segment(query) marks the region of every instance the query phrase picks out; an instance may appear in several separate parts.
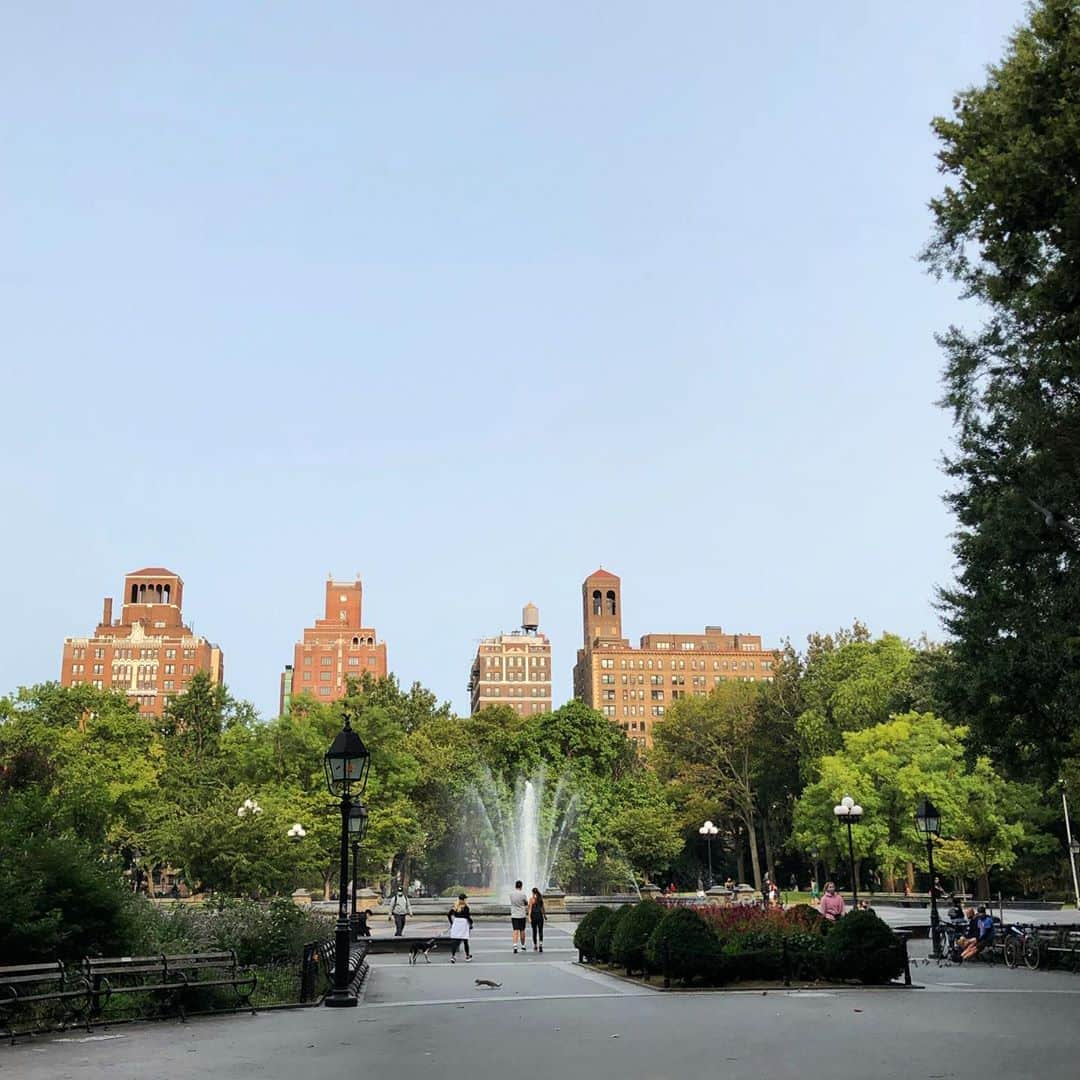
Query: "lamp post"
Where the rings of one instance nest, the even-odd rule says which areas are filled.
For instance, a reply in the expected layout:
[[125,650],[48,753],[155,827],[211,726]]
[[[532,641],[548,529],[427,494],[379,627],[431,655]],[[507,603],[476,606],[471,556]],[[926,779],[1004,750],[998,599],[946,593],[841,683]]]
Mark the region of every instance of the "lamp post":
[[325,999],[325,1005],[333,1007],[355,1007],[358,999],[349,992],[350,937],[348,911],[349,871],[349,819],[352,806],[351,796],[353,792],[364,793],[370,766],[370,754],[359,735],[351,728],[349,715],[346,711],[342,728],[323,757],[328,788],[332,795],[340,796],[341,822],[340,849],[339,904],[335,935],[334,986]]
[[706,887],[708,889],[712,888],[714,884],[711,846],[713,838],[719,831],[718,827],[714,825],[711,820],[706,820],[703,825],[699,828],[699,834],[705,837],[707,842],[708,858],[708,877]]
[[368,821],[368,809],[363,803],[356,802],[351,805],[348,820],[348,828],[350,836],[352,849],[352,871],[351,910],[350,921],[351,933],[354,938],[358,936],[358,921],[356,904],[357,884],[357,872],[359,845],[366,832]]
[[834,807],[834,814],[838,820],[842,820],[846,823],[849,853],[849,861],[853,906],[857,906],[858,902],[852,834],[852,824],[860,821],[863,814],[863,808],[855,803],[850,796],[845,795],[839,804]]
[[923,795],[918,805],[915,816],[916,828],[921,838],[925,840],[928,858],[928,871],[930,878],[931,934],[932,954],[935,959],[941,959],[941,945],[940,922],[937,905],[933,856],[933,839],[940,836],[940,813],[931,801]]
[[1061,779],[1060,784],[1061,788],[1067,841],[1070,857],[1070,865],[1074,889],[1074,896],[1077,908],[1080,909],[1080,886],[1078,882],[1076,863],[1076,856],[1080,849],[1080,844],[1072,835],[1068,806],[1065,781]]

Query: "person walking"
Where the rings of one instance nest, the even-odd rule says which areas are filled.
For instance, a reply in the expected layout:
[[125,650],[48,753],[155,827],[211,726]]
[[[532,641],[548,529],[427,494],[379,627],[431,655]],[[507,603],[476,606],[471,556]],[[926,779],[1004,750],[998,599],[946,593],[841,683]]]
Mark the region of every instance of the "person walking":
[[528,912],[528,899],[522,889],[522,882],[519,880],[515,882],[514,889],[509,895],[510,913],[512,928],[513,952],[518,953],[519,943],[522,952],[526,952],[526,940],[525,931]]
[[834,921],[845,914],[845,903],[843,897],[837,892],[835,883],[830,881],[825,884],[825,891],[819,903],[819,911],[828,921]]
[[543,897],[538,888],[533,887],[528,902],[528,919],[531,927],[533,951],[543,952],[543,933],[545,918],[545,913]]
[[463,943],[466,962],[471,962],[472,958],[469,941],[473,924],[470,909],[467,902],[466,894],[462,893],[448,913],[450,941],[450,962],[455,964],[459,948]]
[[411,905],[408,897],[400,884],[395,887],[395,891],[389,907],[389,913],[395,924],[395,937],[402,936],[405,926],[407,917],[412,915]]

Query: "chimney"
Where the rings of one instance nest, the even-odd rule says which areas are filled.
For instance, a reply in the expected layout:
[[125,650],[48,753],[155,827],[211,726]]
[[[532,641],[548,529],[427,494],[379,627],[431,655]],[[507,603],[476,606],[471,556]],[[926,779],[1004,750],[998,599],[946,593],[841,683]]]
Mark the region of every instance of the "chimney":
[[105,597],[103,605],[102,625],[107,626],[111,626],[112,622],[112,609],[113,601],[111,597]]

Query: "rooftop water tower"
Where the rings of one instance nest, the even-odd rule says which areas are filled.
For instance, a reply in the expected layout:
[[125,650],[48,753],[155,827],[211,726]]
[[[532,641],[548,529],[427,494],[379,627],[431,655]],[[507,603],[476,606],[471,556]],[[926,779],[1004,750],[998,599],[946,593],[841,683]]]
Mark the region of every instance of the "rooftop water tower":
[[522,610],[522,629],[527,633],[536,633],[539,625],[539,614],[538,607],[532,603],[527,603]]

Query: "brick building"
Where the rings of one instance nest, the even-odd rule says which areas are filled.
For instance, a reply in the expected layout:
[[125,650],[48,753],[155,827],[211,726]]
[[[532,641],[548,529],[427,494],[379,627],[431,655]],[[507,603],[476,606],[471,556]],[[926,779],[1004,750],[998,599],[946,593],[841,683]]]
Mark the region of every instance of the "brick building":
[[523,610],[521,631],[484,639],[480,642],[471,669],[469,685],[471,714],[488,705],[506,704],[522,715],[552,711],[551,676],[551,647],[549,639],[538,631],[539,614],[536,605],[526,604]]
[[653,725],[662,719],[669,704],[688,694],[704,696],[723,680],[772,681],[777,655],[771,650],[763,649],[760,635],[724,633],[719,627],[706,627],[704,634],[646,634],[636,648],[622,635],[621,580],[602,568],[587,577],[582,587],[584,647],[578,650],[574,674],[574,695],[621,726],[634,741],[651,745]]
[[150,567],[126,575],[124,585],[124,599],[119,620],[113,620],[113,598],[104,598],[102,618],[91,637],[74,637],[65,639],[61,675],[62,686],[92,685],[100,689],[123,690],[145,715],[160,716],[167,702],[186,688],[195,672],[206,671],[214,683],[223,682],[223,658],[221,649],[185,626],[182,619],[183,580],[166,568]]
[[349,583],[336,582],[330,577],[326,583],[325,600],[325,616],[303,631],[303,638],[294,646],[294,663],[286,667],[281,677],[279,707],[282,715],[289,713],[292,697],[305,692],[322,701],[335,701],[345,696],[347,676],[359,677],[366,671],[376,677],[385,677],[388,671],[386,643],[377,641],[376,631],[362,624],[362,584],[359,578]]

